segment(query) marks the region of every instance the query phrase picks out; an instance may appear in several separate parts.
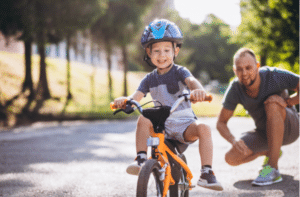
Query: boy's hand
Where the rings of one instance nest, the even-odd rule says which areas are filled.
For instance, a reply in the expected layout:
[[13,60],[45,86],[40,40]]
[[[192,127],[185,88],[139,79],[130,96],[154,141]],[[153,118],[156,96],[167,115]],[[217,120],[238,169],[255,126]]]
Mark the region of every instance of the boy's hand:
[[205,91],[200,89],[195,89],[197,90],[192,90],[191,94],[189,95],[191,95],[190,99],[193,104],[197,102],[200,102],[205,101],[206,93]]
[[120,108],[125,109],[126,105],[126,102],[125,101],[130,99],[126,97],[125,97],[120,97],[114,100],[114,105],[118,108]]

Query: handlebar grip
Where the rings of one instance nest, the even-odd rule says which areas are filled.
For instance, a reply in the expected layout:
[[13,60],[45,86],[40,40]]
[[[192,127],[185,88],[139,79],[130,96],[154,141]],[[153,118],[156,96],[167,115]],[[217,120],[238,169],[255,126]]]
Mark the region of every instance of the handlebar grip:
[[[110,105],[110,109],[113,111],[119,108],[113,103],[115,102],[111,102]],[[125,106],[127,102],[127,99],[125,99],[123,105]]]
[[207,94],[205,98],[205,101],[211,102],[213,98],[214,97],[210,94]]

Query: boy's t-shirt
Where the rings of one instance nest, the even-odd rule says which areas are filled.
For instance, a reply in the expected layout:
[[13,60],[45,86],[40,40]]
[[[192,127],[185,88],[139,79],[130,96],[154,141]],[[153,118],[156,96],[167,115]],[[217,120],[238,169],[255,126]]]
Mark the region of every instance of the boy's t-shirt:
[[261,79],[259,94],[256,98],[252,98],[247,95],[236,77],[230,84],[227,90],[223,99],[223,107],[229,110],[235,111],[237,104],[241,104],[248,112],[254,120],[257,130],[260,133],[264,136],[266,135],[266,115],[264,107],[264,101],[270,96],[275,94],[279,95],[283,90],[288,89],[292,89],[296,87],[299,82],[299,75],[286,70],[281,69],[272,67],[265,66],[261,68],[260,67],[259,72]]
[[[185,78],[192,76],[189,70],[184,67],[174,64],[168,72],[163,75],[159,75],[156,69],[146,75],[141,82],[137,90],[145,94],[150,93],[153,100],[157,100],[163,105],[172,106],[179,97],[181,95],[187,91],[187,93],[191,93],[185,82]],[[182,141],[181,139],[178,139],[186,129],[188,126],[196,120],[196,118],[192,110],[190,101],[186,102],[182,102],[179,106],[170,116],[166,121],[165,125],[165,129],[167,134],[167,138],[176,139]],[[160,104],[155,103],[156,107]]]

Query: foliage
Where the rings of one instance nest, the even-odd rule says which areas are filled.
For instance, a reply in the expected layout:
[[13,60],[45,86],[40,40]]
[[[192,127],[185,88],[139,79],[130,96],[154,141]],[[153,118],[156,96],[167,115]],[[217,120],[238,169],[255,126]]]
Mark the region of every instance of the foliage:
[[232,69],[232,59],[233,55],[240,45],[232,43],[229,41],[231,34],[231,28],[220,19],[213,15],[208,15],[205,21],[201,25],[193,24],[188,20],[179,17],[178,12],[171,11],[165,16],[175,23],[181,28],[184,36],[184,40],[182,48],[176,61],[177,63],[189,68],[195,77],[200,77],[200,73],[204,71],[209,74],[211,81],[216,79],[223,83],[228,82],[233,75]]
[[260,57],[261,65],[278,66],[284,67],[294,72],[298,73],[299,71],[299,17],[299,1],[293,0],[277,1],[279,0],[241,0],[241,6],[242,22],[238,29],[238,36],[234,38],[235,41],[240,43],[255,50]]

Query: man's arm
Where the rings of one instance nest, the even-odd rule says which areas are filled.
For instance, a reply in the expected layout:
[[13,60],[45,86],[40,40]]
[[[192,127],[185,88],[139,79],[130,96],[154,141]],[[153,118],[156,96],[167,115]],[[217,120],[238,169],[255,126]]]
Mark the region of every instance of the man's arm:
[[235,148],[240,152],[244,154],[248,154],[250,150],[249,149],[246,145],[243,140],[236,141],[235,137],[232,135],[227,125],[228,121],[232,116],[234,111],[226,109],[227,108],[222,108],[217,123],[217,129],[223,138],[227,140],[231,145],[232,143],[233,148]]
[[299,85],[300,81],[297,85],[298,86],[294,89],[291,89],[296,92],[298,93],[296,93],[286,100],[287,104],[287,106],[291,107],[292,106],[299,104]]
[[227,125],[228,121],[232,116],[234,112],[234,111],[229,110],[223,107],[218,118],[217,125],[217,129],[223,138],[229,142],[231,144],[233,144],[235,142],[235,138],[231,133]]

